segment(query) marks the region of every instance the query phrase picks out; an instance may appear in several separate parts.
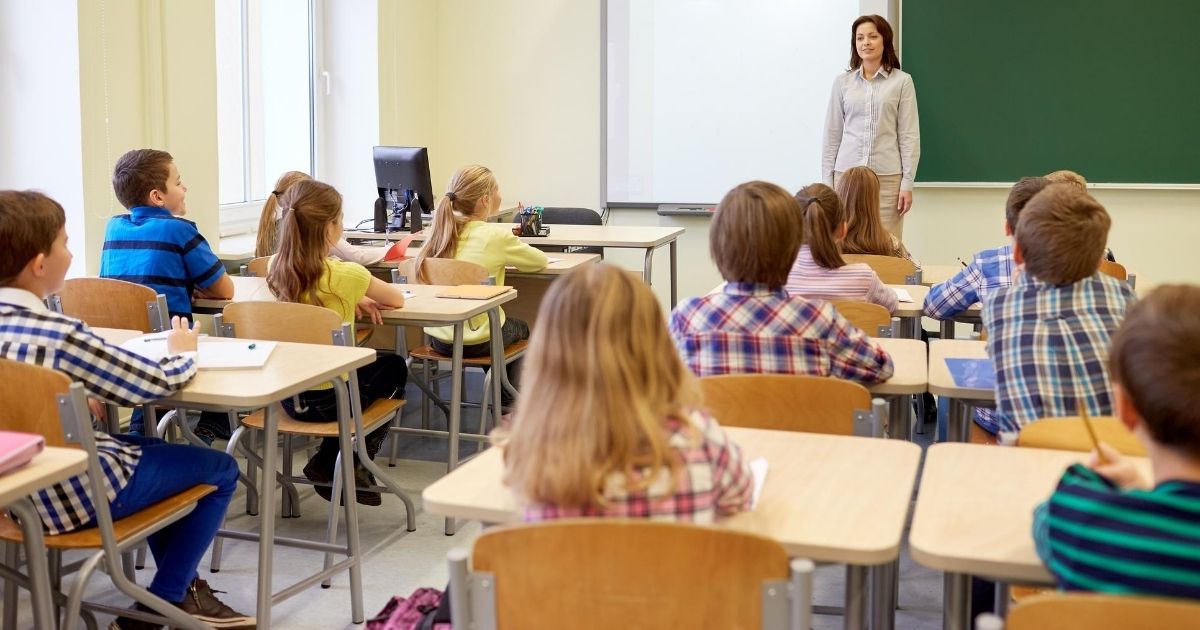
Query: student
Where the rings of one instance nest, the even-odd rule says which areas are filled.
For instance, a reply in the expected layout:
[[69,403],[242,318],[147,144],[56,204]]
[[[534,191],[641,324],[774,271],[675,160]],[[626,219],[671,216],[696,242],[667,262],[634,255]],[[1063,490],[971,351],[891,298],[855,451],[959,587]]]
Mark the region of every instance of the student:
[[[356,307],[368,313],[375,323],[382,323],[378,310],[400,308],[404,301],[402,290],[373,276],[360,264],[340,261],[329,256],[330,250],[342,235],[342,197],[332,186],[307,178],[291,185],[279,199],[283,214],[279,232],[279,251],[268,263],[267,286],[280,301],[317,305],[334,310],[347,323],[354,323]],[[364,409],[377,399],[402,397],[407,378],[407,369],[402,356],[380,352],[374,362],[357,370],[362,405]],[[286,412],[298,421],[329,422],[338,420],[336,396],[330,383],[299,394],[300,409],[291,398],[282,402]],[[316,454],[304,466],[303,473],[311,481],[327,484],[332,482],[339,445],[338,438],[324,438]],[[366,450],[372,459],[388,436],[388,426],[382,426],[366,436]],[[356,461],[356,483],[359,488],[375,485],[375,478]],[[381,495],[377,492],[358,490],[357,501],[365,505],[381,505]],[[317,494],[330,501],[331,489],[327,486],[315,486]]]
[[1067,469],[1050,499],[1036,509],[1033,531],[1039,554],[1061,589],[1200,599],[1200,481],[1200,354],[1200,287],[1173,285],[1160,287],[1131,309],[1112,342],[1109,358],[1116,415],[1146,448],[1152,466],[1152,480],[1145,480],[1131,461],[1106,444],[1098,446],[1105,461],[1094,451],[1087,466],[1076,464]]
[[752,475],[739,447],[728,439],[715,419],[699,408],[699,386],[673,352],[657,299],[645,284],[614,265],[604,263],[578,268],[551,285],[541,304],[537,329],[529,347],[528,374],[511,432],[504,441],[505,481],[525,502],[526,521],[586,516],[600,516],[711,523],[715,517],[749,509],[752,495]]
[[[451,258],[476,263],[484,267],[498,285],[504,285],[506,265],[524,272],[538,271],[548,264],[547,254],[522,242],[512,232],[509,225],[492,224],[484,221],[499,211],[501,200],[499,186],[492,172],[483,166],[473,165],[459,169],[448,182],[446,194],[435,209],[429,239],[416,258],[414,268],[420,270],[422,282],[427,282],[422,266],[425,258]],[[486,313],[470,319],[463,329],[463,357],[490,357],[490,324]],[[528,324],[520,319],[508,317],[499,309],[502,325],[501,332],[505,347],[530,337]],[[425,328],[434,350],[445,355],[452,355],[454,338],[453,326]],[[519,359],[508,365],[508,382],[516,388],[520,372]],[[504,388],[501,401],[503,414],[509,414],[514,397]]]
[[989,334],[988,351],[995,364],[997,412],[992,422],[977,416],[976,421],[986,432],[1013,431],[1039,418],[1078,415],[1079,404],[1086,405],[1091,416],[1111,415],[1113,409],[1106,365],[1110,337],[1117,329],[1134,297],[1129,285],[1097,272],[1111,222],[1107,212],[1095,199],[1068,184],[1051,184],[1032,198],[1019,215],[1013,250],[1013,261],[1025,267],[1011,286],[997,290],[982,308],[982,323]]
[[[292,184],[299,181],[312,179],[308,174],[297,171],[288,171],[279,177],[272,192],[268,195],[261,212],[256,241],[255,257],[274,255],[278,248],[278,225],[282,218],[282,213],[278,200]],[[341,260],[367,266],[378,263],[386,253],[387,247],[361,247],[352,245],[342,237],[331,249],[329,254]]]
[[865,263],[846,264],[842,257],[839,244],[846,234],[847,220],[845,211],[836,193],[825,184],[812,184],[800,190],[795,197],[799,203],[803,219],[803,243],[787,278],[786,290],[789,294],[801,296],[809,299],[866,301],[880,305],[892,312],[898,307],[898,298],[894,291],[882,283],[875,272]]
[[874,171],[865,166],[856,166],[846,170],[837,180],[836,191],[848,214],[848,227],[840,249],[843,254],[862,254],[898,257],[907,259],[919,265],[898,238],[884,228],[880,216],[880,181]]
[[[118,200],[130,213],[112,217],[107,224],[99,275],[144,285],[165,296],[170,316],[192,317],[191,295],[223,299],[233,298],[234,287],[223,266],[193,222],[186,220],[186,188],[170,153],[151,149],[140,149],[127,152],[115,164],[112,187]],[[230,430],[224,414],[202,413],[196,433],[210,442],[214,437],[229,438]],[[145,432],[142,410],[138,407],[131,416],[130,432],[137,435]]]
[[[1011,242],[1000,247],[981,251],[975,255],[970,263],[944,283],[933,286],[927,295],[923,307],[924,315],[939,320],[948,320],[965,311],[976,303],[982,301],[999,289],[1011,285],[1015,269],[1013,261],[1012,246]],[[1050,183],[1045,177],[1024,177],[1012,187],[1007,198],[1005,212],[1005,235],[1011,237],[1014,232],[1021,212],[1030,199]]]
[[716,293],[684,300],[670,314],[670,332],[684,362],[696,376],[763,373],[832,376],[864,383],[884,382],[894,373],[890,356],[859,329],[838,313],[829,303],[788,294],[783,287],[802,240],[804,229],[796,200],[783,189],[767,182],[755,181],[737,186],[723,197],[712,220],[709,236],[711,256],[726,282]]
[[[84,386],[90,396],[124,405],[138,405],[172,395],[195,376],[198,328],[188,328],[188,321],[174,316],[167,343],[170,355],[156,362],[105,342],[80,321],[48,310],[42,300],[61,289],[73,255],[68,251],[64,208],[41,193],[26,191],[0,191],[0,278],[0,358],[56,369]],[[219,601],[195,570],[221,524],[236,486],[238,467],[233,458],[218,450],[166,443],[155,438],[96,433],[96,447],[110,488],[106,495],[114,520],[124,518],[199,484],[212,484],[218,489],[199,500],[192,511],[147,539],[158,568],[148,590],[202,622],[222,628],[254,628],[254,618],[238,613]],[[32,496],[46,532],[58,534],[94,526],[95,514],[87,480],[81,474]],[[124,630],[161,627],[134,619],[118,618],[109,628]],[[137,610],[152,611],[138,603]]]
[[[1076,172],[1069,170],[1057,170],[1046,175],[1045,178],[1051,183],[1066,183],[1076,185],[1080,191],[1087,193],[1088,184],[1084,176]],[[1104,259],[1113,262],[1117,262],[1111,248],[1105,248]]]

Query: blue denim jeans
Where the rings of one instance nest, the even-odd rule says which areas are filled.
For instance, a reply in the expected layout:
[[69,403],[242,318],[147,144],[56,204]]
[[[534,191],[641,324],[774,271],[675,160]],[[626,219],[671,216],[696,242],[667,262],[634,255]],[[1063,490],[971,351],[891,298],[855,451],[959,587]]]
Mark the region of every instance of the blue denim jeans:
[[197,567],[225,516],[227,507],[236,488],[238,469],[236,461],[222,451],[186,445],[168,444],[159,439],[128,435],[112,435],[116,439],[141,446],[142,456],[129,482],[116,496],[110,506],[113,520],[126,517],[199,484],[216,485],[217,490],[199,500],[195,508],[186,516],[149,537],[147,541],[158,568],[148,590],[167,601],[175,603],[183,601],[188,587],[197,576]]

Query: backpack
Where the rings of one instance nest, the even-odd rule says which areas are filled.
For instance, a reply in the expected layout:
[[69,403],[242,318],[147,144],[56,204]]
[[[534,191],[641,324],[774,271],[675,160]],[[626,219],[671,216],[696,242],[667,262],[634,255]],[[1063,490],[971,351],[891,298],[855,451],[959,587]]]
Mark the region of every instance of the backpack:
[[407,597],[393,596],[377,615],[366,622],[365,630],[453,630],[449,620],[449,598],[443,596],[443,592],[433,588],[422,587],[417,589]]

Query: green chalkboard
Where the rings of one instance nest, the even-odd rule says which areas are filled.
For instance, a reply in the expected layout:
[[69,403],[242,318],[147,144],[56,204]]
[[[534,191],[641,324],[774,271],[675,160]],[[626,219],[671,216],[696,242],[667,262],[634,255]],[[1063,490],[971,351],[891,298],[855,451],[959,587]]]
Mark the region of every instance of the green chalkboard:
[[1005,182],[1062,168],[1077,170],[1091,182],[1200,184],[1200,0],[908,0],[902,3],[901,66],[915,78],[921,126],[921,157],[916,180],[927,182]]

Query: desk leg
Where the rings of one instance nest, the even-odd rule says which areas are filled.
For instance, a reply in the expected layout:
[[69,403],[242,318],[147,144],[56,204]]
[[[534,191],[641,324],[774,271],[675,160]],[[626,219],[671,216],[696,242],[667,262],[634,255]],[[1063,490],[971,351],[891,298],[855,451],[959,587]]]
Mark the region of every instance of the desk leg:
[[[490,383],[492,387],[490,392],[484,392],[485,396],[491,397],[492,401],[493,426],[498,427],[500,423],[501,411],[501,392],[507,380],[507,372],[504,360],[504,345],[502,329],[499,319],[499,308],[489,310],[489,317],[491,344],[490,343],[492,369]],[[485,430],[483,410],[481,405],[479,430],[482,434]]]
[[855,565],[846,565],[845,603],[844,630],[863,630],[866,626],[866,619],[868,607],[868,571],[867,567]]
[[[460,321],[454,324],[454,341],[452,354],[450,411],[448,427],[449,435],[447,473],[452,471],[458,466],[459,452],[459,435],[461,422],[462,400],[463,350],[464,323]],[[445,535],[454,535],[456,531],[456,523],[454,517],[446,517],[445,522]]]
[[956,399],[949,399],[948,406],[949,404],[947,419],[948,424],[947,429],[947,440],[951,442],[964,442],[968,441],[969,429],[967,425],[968,419],[965,406],[962,402]]
[[[256,615],[258,628],[265,630],[270,628],[273,586],[273,553],[275,522],[275,500],[278,439],[278,417],[282,408],[276,403],[267,406],[264,417],[262,471],[259,499],[260,531],[259,552],[259,572]],[[346,500],[353,501],[353,495]]]
[[969,630],[970,626],[969,618],[970,610],[970,576],[964,574],[944,573],[944,582],[943,630]]
[[895,618],[895,586],[898,567],[896,561],[870,567],[870,596],[871,630],[893,630]]
[[953,319],[949,319],[940,321],[940,339],[955,339],[955,323]]
[[[364,621],[362,585],[361,580],[361,555],[354,466],[354,435],[358,438],[362,457],[368,460],[365,445],[366,437],[361,423],[362,413],[358,389],[359,385],[356,370],[350,372],[348,384],[339,378],[334,383],[338,407],[338,422],[343,484],[345,489],[342,496],[346,521],[348,554],[353,561],[349,568],[349,574],[353,623],[358,624]],[[330,564],[331,558],[326,554],[326,565]],[[337,510],[337,505],[330,505],[331,510]],[[353,426],[355,433],[350,430]]]
[[34,617],[34,626],[38,628],[53,628],[57,626],[57,622],[52,604],[49,574],[46,552],[40,518],[30,500],[24,497],[7,507],[19,518],[23,532]]
[[911,441],[911,432],[912,418],[910,410],[912,397],[908,395],[889,396],[888,402],[889,424],[889,436],[893,439]]
[[669,244],[669,248],[671,271],[671,308],[678,304],[677,289],[677,240],[672,240]]
[[654,248],[650,247],[645,250],[643,272],[643,280],[647,285],[652,286],[652,271]]

